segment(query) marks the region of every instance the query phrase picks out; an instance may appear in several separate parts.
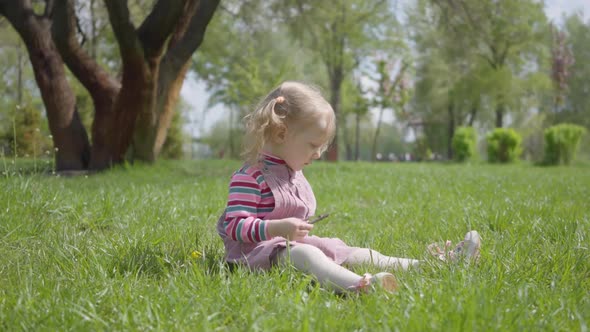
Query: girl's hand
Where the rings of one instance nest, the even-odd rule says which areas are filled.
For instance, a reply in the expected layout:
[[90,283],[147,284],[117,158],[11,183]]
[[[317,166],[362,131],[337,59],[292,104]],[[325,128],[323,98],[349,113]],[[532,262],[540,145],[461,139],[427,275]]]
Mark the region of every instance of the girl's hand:
[[309,231],[313,229],[313,225],[301,219],[297,218],[285,218],[287,219],[269,220],[267,227],[268,227],[268,232],[271,237],[281,236],[289,240],[295,241],[303,239],[304,237],[308,235]]

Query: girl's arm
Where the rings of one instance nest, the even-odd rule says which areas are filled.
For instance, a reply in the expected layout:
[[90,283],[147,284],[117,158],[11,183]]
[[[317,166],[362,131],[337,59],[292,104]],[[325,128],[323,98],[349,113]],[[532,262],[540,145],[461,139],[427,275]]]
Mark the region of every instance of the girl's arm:
[[243,170],[235,173],[230,181],[228,202],[225,210],[226,216],[224,227],[226,234],[234,241],[249,243],[261,242],[271,238],[268,232],[267,221],[261,219],[274,208],[274,201],[271,193],[263,178],[262,174],[259,171],[251,173]]

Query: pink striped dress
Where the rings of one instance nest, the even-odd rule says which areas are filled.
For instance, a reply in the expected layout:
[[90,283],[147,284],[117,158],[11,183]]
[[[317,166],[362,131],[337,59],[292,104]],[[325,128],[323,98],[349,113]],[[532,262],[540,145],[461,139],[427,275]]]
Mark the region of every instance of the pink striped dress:
[[[267,231],[267,220],[295,217],[306,220],[315,214],[316,202],[312,189],[301,171],[294,172],[279,158],[266,154],[262,156],[260,165],[245,165],[233,174],[229,187],[229,196],[227,205],[217,224],[217,230],[224,243],[226,251],[225,257],[228,262],[248,265],[252,269],[268,269],[273,265],[277,251],[287,247],[287,240],[281,237],[271,238]],[[311,235],[300,241],[290,241],[289,245],[293,246],[303,243],[309,244],[317,247],[338,264],[342,264],[348,256],[357,247],[350,247],[338,238],[324,238]]]

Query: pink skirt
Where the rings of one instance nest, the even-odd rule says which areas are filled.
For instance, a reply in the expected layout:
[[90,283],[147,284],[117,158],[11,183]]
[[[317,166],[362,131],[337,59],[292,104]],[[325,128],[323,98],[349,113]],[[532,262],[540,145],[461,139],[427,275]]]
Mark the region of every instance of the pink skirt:
[[287,240],[281,237],[276,237],[272,239],[258,243],[252,250],[247,253],[243,253],[241,257],[237,259],[228,259],[228,262],[241,264],[245,264],[252,269],[267,270],[271,268],[276,262],[276,256],[281,249],[285,249],[288,245],[292,247],[301,244],[307,244],[318,248],[329,258],[339,265],[343,264],[352,252],[358,249],[357,247],[351,247],[338,238],[326,238],[314,236],[308,236],[300,241],[289,241],[287,245]]

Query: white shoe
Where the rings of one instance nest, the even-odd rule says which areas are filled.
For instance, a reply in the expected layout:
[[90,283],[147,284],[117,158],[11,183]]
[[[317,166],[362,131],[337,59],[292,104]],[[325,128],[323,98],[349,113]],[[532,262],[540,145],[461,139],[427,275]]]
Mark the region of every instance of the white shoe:
[[471,262],[477,262],[480,254],[481,239],[477,231],[473,230],[465,234],[464,240],[457,244],[455,248],[451,250],[450,249],[452,245],[451,241],[446,241],[445,245],[443,250],[435,243],[428,246],[428,251],[434,256],[443,261],[449,261],[456,262],[461,259],[465,259]]

